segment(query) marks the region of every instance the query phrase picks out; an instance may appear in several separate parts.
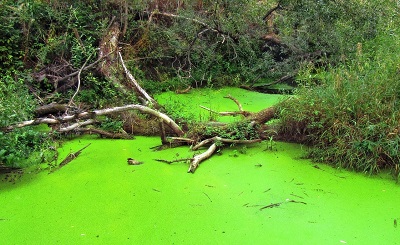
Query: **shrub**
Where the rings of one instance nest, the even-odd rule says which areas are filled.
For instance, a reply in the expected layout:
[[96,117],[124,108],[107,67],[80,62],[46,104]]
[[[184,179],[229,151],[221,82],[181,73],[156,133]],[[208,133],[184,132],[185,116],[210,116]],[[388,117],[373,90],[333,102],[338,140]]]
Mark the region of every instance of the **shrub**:
[[[0,132],[0,163],[10,166],[19,167],[24,167],[40,163],[43,161],[49,161],[54,157],[56,152],[48,147],[53,144],[52,140],[45,134],[30,127],[25,128],[17,129],[9,133]],[[21,121],[26,120],[32,116],[34,109],[36,105],[35,101],[24,84],[24,79],[20,76],[23,74],[17,75],[9,72],[0,78],[0,128]]]
[[354,59],[328,71],[318,73],[319,79],[316,84],[315,76],[311,76],[310,70],[316,71],[313,66],[305,66],[298,79],[300,86],[295,97],[280,104],[281,132],[293,140],[315,146],[310,152],[310,156],[317,161],[329,162],[337,166],[373,173],[385,168],[391,168],[395,174],[399,176],[400,153],[399,149],[400,143],[400,69],[399,65],[400,55],[399,47],[400,43],[398,26],[399,18],[394,14],[396,10],[392,6],[392,12],[386,12],[386,16],[382,15],[376,33],[376,37],[363,43],[354,44]]

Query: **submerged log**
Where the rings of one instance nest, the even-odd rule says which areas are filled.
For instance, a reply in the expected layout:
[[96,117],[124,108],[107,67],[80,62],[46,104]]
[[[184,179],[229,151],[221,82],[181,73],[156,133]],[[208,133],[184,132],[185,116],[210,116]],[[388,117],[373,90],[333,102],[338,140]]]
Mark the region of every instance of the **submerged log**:
[[89,144],[85,146],[79,150],[73,153],[69,153],[65,159],[57,166],[55,168],[51,169],[50,173],[51,173],[61,168],[79,156],[83,150],[87,148],[87,147],[91,145],[91,143],[89,143]]

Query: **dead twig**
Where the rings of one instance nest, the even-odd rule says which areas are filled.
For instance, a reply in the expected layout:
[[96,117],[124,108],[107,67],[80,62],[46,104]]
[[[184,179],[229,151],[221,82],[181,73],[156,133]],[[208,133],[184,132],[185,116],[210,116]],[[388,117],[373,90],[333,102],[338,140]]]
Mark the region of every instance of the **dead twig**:
[[82,66],[78,72],[77,76],[78,82],[77,90],[76,90],[74,94],[71,98],[69,104],[68,102],[68,106],[72,106],[71,105],[73,102],[74,97],[77,95],[80,89],[81,83],[80,76],[82,71],[91,57],[93,53],[93,51],[88,57],[85,62]]
[[275,203],[261,207],[260,210],[267,209],[268,208],[272,208],[280,206],[280,205],[284,203],[282,202],[278,202],[280,203]]
[[297,201],[289,199],[288,199],[284,202],[272,203],[272,204],[264,206],[259,209],[260,211],[264,209],[277,207],[284,203],[289,203],[289,202],[293,203],[306,204],[304,205],[308,204],[302,201]]
[[170,164],[177,162],[181,162],[190,161],[194,159],[192,158],[184,158],[180,159],[173,160],[157,159],[153,159],[156,161],[165,163]]

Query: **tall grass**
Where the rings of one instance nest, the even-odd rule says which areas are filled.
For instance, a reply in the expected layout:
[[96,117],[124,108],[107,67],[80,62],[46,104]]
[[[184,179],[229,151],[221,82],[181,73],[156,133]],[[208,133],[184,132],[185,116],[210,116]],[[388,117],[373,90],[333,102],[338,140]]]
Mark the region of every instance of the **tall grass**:
[[373,39],[362,43],[355,43],[355,54],[346,54],[351,58],[338,67],[332,68],[327,71],[318,71],[315,76],[315,68],[311,65],[305,65],[298,78],[299,88],[295,97],[280,104],[281,132],[289,139],[315,146],[310,151],[310,157],[317,161],[327,162],[337,166],[371,173],[375,173],[382,169],[387,168],[391,169],[396,177],[399,178],[400,156],[400,49],[399,10],[391,1],[392,6],[389,11],[380,15],[380,25],[377,36]]

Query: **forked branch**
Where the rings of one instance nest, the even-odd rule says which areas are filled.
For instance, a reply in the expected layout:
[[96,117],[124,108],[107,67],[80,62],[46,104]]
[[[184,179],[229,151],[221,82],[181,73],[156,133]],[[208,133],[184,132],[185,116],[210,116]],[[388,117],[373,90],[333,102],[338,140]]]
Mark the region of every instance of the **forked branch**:
[[209,108],[205,107],[201,105],[200,104],[200,108],[204,109],[213,113],[215,113],[221,116],[231,116],[242,115],[246,117],[250,116],[253,113],[246,111],[244,111],[241,104],[237,99],[230,95],[228,95],[223,98],[227,98],[232,100],[237,104],[239,111],[238,111],[218,112]]

